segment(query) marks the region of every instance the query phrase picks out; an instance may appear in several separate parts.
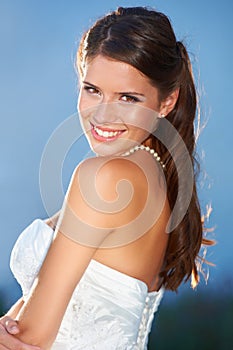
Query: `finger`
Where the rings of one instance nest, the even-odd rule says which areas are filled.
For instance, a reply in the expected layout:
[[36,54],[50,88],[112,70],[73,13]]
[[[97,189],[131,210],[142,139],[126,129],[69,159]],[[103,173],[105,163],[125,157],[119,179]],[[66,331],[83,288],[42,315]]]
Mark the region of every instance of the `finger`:
[[18,326],[17,321],[10,319],[9,319],[5,321],[5,327],[8,333],[12,334],[16,334],[20,331],[19,330]]
[[1,324],[0,327],[0,350],[42,350],[38,347],[26,344],[22,342],[16,338],[12,335],[9,334]]
[[18,325],[17,321],[14,320],[7,316],[5,316],[5,317],[1,319],[0,324],[6,329],[8,333],[13,334],[17,334],[19,331]]

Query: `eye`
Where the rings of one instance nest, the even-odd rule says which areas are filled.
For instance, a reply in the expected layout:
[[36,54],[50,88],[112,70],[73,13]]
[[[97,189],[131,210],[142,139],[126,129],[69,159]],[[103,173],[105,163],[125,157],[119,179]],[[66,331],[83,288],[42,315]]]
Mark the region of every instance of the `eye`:
[[84,85],[83,89],[88,92],[88,93],[92,95],[97,95],[95,94],[99,95],[100,94],[99,90],[92,86],[86,85]]
[[140,101],[137,97],[130,95],[125,95],[127,94],[123,95],[122,94],[121,99],[122,101],[130,103],[140,102]]

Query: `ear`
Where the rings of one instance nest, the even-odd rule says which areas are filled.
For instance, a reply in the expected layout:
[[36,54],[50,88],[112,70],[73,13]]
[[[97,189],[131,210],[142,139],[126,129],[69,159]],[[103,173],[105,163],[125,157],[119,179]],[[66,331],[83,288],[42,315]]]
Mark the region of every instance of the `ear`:
[[168,96],[163,100],[162,101],[160,105],[160,109],[159,114],[160,112],[161,117],[164,117],[171,112],[174,108],[176,103],[179,96],[179,88],[178,88],[175,90]]

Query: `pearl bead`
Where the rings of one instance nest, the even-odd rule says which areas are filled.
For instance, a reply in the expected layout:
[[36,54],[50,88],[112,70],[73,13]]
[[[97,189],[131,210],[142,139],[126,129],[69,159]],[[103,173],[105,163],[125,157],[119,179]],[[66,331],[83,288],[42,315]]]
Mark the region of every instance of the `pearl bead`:
[[129,156],[129,155],[134,153],[136,151],[140,150],[144,150],[148,152],[161,164],[162,168],[165,168],[165,164],[163,164],[162,160],[161,162],[161,158],[156,151],[148,146],[140,145],[136,145],[136,146],[132,148],[128,151],[121,155],[124,156]]

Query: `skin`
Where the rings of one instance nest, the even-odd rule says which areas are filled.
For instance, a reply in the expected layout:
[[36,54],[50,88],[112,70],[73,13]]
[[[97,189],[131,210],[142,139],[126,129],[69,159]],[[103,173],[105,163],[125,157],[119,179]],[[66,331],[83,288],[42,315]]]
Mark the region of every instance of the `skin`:
[[22,299],[19,299],[11,308],[5,316],[0,319],[0,350],[10,350],[8,349],[15,350],[39,350],[40,348],[25,343],[21,341],[14,336],[15,335],[19,333],[19,328],[17,323],[14,319],[17,315],[19,311],[22,307],[24,303]]
[[[14,335],[18,334],[20,330],[19,329],[18,324],[16,320],[14,320],[21,309],[24,303],[21,297],[15,304],[14,304],[4,317],[0,318],[0,350],[40,350],[41,348],[27,344],[14,337]],[[53,228],[55,227],[59,217],[60,210],[51,217],[44,220],[46,224]]]
[[[26,304],[20,301],[14,310],[1,319],[0,350],[11,349],[36,349],[32,347],[15,347],[14,340],[41,347],[45,350],[50,348],[56,336],[66,308],[74,290],[90,261],[94,259],[110,267],[140,280],[145,283],[149,291],[158,290],[162,284],[157,275],[161,269],[168,239],[165,229],[170,212],[164,187],[159,180],[159,167],[148,153],[143,151],[137,152],[126,158],[120,157],[131,145],[142,143],[156,126],[157,113],[166,115],[173,109],[178,97],[178,90],[162,101],[158,101],[158,90],[149,83],[148,79],[133,67],[122,62],[112,60],[102,56],[98,56],[87,64],[82,78],[78,106],[82,125],[91,148],[99,155],[104,156],[85,160],[75,169],[70,182],[60,215],[60,225],[56,227],[55,236],[38,276],[33,286],[31,296]],[[150,216],[157,210],[156,219],[142,236],[133,239],[125,245],[118,244],[113,247],[114,240],[122,235],[122,226],[128,224],[129,238],[137,231],[136,219],[139,214],[136,210],[145,208],[148,201],[150,205],[146,212]],[[128,206],[123,205],[128,198],[117,195],[116,186],[123,179],[133,187],[133,193]],[[84,232],[84,237],[90,236],[90,226],[101,232],[101,240],[95,237],[91,244],[82,244],[79,232]],[[122,210],[100,212],[97,206],[119,200]],[[96,206],[91,205],[96,198],[92,192],[87,202],[83,196],[93,182],[100,199]],[[69,238],[70,211],[75,215],[77,231]],[[15,323],[11,318],[17,318],[18,333],[13,337],[7,333]],[[47,220],[48,225],[54,225],[56,216]],[[156,209],[161,198],[165,198],[162,208]],[[104,131],[110,132],[107,138],[102,135]],[[142,127],[146,120],[149,121],[146,128]],[[107,241],[108,249],[101,248]],[[106,106],[115,107],[109,110]],[[47,310],[46,317],[43,310]]]
[[[155,129],[158,113],[154,112],[159,110],[158,92],[156,88],[152,86],[144,76],[133,67],[125,63],[108,59],[102,56],[98,56],[87,64],[84,73],[81,84],[78,104],[78,108],[83,128],[86,132],[86,136],[93,151],[101,155],[120,154],[128,149],[131,145],[130,141],[140,143]],[[112,140],[108,138],[99,139],[95,132],[93,136],[93,126],[97,127],[101,130],[107,130],[113,132],[119,132],[118,136]]]
[[[153,132],[157,125],[159,115],[167,115],[173,108],[178,98],[179,90],[176,90],[163,101],[159,101],[158,96],[158,91],[141,72],[130,65],[123,62],[116,61],[99,55],[86,64],[85,69],[81,80],[79,97],[78,102],[78,110],[81,117],[80,120],[92,150],[98,154],[103,155],[117,155],[128,149],[131,145],[141,143]],[[121,132],[112,142],[107,139],[99,141],[93,133],[93,125],[103,130],[116,131]]]

